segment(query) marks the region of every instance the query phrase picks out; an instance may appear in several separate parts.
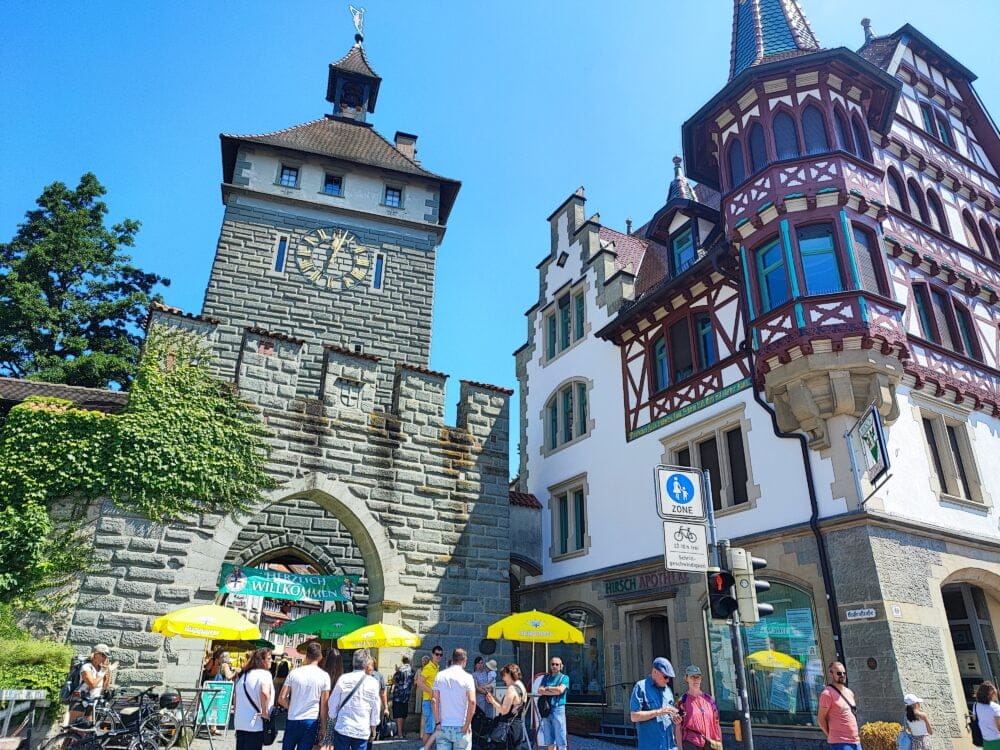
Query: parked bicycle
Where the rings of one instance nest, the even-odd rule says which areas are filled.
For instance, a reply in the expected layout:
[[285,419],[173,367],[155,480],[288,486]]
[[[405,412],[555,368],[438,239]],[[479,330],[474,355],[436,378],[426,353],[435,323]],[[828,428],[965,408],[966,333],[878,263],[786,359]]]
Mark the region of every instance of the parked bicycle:
[[38,750],[167,750],[176,742],[180,723],[176,711],[181,702],[179,692],[168,690],[158,696],[149,688],[128,699],[116,702],[114,691],[108,691],[88,706],[84,717],[64,727],[40,746]]

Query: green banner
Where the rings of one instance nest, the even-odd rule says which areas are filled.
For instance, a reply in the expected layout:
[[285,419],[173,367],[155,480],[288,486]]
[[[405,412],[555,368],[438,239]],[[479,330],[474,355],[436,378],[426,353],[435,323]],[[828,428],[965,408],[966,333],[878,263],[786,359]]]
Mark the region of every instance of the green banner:
[[219,580],[219,592],[249,596],[261,596],[278,599],[325,601],[350,601],[359,581],[359,576],[336,576],[302,575],[269,570],[223,564]]

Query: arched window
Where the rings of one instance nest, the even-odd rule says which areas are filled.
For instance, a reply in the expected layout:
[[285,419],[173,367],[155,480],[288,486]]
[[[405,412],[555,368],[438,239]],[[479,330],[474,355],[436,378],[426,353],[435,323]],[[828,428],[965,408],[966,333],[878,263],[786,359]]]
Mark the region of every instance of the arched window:
[[950,234],[946,216],[943,205],[939,197],[933,190],[929,190],[927,194],[929,210],[932,221],[932,225],[936,225],[937,230],[949,236]]
[[739,139],[734,139],[729,148],[728,155],[730,186],[734,188],[743,183],[746,177],[745,170],[744,154],[742,144]]
[[889,167],[886,173],[886,184],[888,192],[888,199],[890,205],[900,211],[908,211],[908,206],[902,186],[902,180],[895,168]]
[[992,257],[992,259],[1000,261],[1000,248],[998,248],[997,242],[988,224],[985,219],[981,219],[979,224],[982,238]]
[[911,216],[925,224],[930,224],[929,220],[927,208],[919,185],[914,178],[910,178],[907,182],[907,191],[910,203],[910,212]]
[[753,174],[762,170],[767,166],[768,162],[765,143],[764,130],[760,123],[755,123],[751,128],[749,132],[749,145],[752,168]]
[[977,360],[981,360],[982,355],[977,336],[973,317],[967,307],[953,299],[945,290],[937,286],[921,282],[912,284],[913,301],[921,332],[924,338]]
[[864,124],[859,115],[855,114],[852,119],[852,132],[855,142],[856,148],[855,152],[859,158],[871,162],[872,159],[870,147],[870,139],[867,128]]
[[577,380],[562,384],[546,403],[546,449],[552,450],[583,436],[589,432],[588,387],[585,381]]
[[797,229],[797,238],[803,273],[805,293],[811,295],[829,294],[842,291],[843,287],[833,234],[832,224],[816,224]]
[[883,280],[881,252],[875,235],[869,230],[857,224],[852,224],[852,230],[854,254],[862,289],[870,292],[877,293],[887,296],[888,291]]
[[802,155],[795,123],[792,117],[784,112],[779,112],[773,119],[773,129],[776,155],[779,160],[794,158]]
[[806,154],[815,154],[828,152],[830,148],[823,115],[815,106],[809,105],[804,111],[802,117],[802,126],[805,144]]
[[854,153],[848,125],[846,119],[838,108],[834,113],[834,131],[837,148],[850,153]]
[[569,698],[571,702],[582,703],[599,703],[603,701],[605,685],[605,674],[603,624],[601,617],[588,609],[576,608],[559,612],[558,616],[583,632],[583,643],[579,645],[568,645],[562,644],[550,646],[550,653],[559,654],[562,658],[565,673],[569,678]]
[[967,244],[970,248],[981,254],[984,254],[983,244],[978,232],[975,222],[971,214],[968,210],[964,210],[962,215]]
[[782,246],[777,238],[766,243],[755,252],[755,259],[762,312],[767,312],[787,302],[790,298],[788,273]]

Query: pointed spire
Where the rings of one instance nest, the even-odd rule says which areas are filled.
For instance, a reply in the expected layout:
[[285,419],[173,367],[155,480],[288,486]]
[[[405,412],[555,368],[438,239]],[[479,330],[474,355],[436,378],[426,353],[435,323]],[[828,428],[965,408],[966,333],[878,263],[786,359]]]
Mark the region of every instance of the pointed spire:
[[682,160],[680,156],[673,157],[674,169],[674,178],[670,186],[667,198],[667,204],[674,200],[698,200],[682,169]]
[[730,81],[749,67],[774,60],[820,50],[819,43],[799,5],[798,0],[734,0],[734,12],[730,76]]
[[869,18],[862,18],[861,24],[864,30],[865,40],[866,45],[870,40],[871,42],[875,35],[871,27],[871,22]]

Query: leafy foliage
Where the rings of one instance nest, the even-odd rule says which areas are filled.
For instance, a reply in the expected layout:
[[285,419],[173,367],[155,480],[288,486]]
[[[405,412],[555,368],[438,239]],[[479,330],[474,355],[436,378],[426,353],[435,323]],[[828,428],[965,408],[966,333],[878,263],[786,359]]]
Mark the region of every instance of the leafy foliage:
[[169,286],[169,280],[137,269],[120,249],[133,246],[140,224],[130,218],[106,228],[104,221],[109,209],[99,198],[107,192],[92,173],[86,173],[74,191],[59,181],[47,186],[37,200],[38,208],[29,212],[11,242],[0,245],[0,375],[26,377],[81,386],[106,387],[113,383],[127,388],[135,371],[141,344],[140,322],[153,299],[152,288],[160,283]]
[[211,374],[207,349],[193,334],[151,327],[125,412],[116,415],[80,409],[61,399],[33,397],[11,410],[0,438],[0,496],[9,500],[0,513],[0,601],[26,606],[44,590],[59,586],[90,565],[90,550],[79,524],[52,515],[56,501],[91,501],[103,497],[160,523],[198,512],[232,512],[244,509],[275,483],[266,473],[266,431],[253,407],[240,399],[234,387]]
[[863,750],[895,750],[897,746],[897,738],[902,728],[901,723],[877,721],[865,723],[860,729],[859,734]]
[[14,640],[0,640],[0,689],[44,689],[48,694],[51,712],[59,711],[58,695],[65,678],[73,652],[70,646],[47,641],[18,639]]

